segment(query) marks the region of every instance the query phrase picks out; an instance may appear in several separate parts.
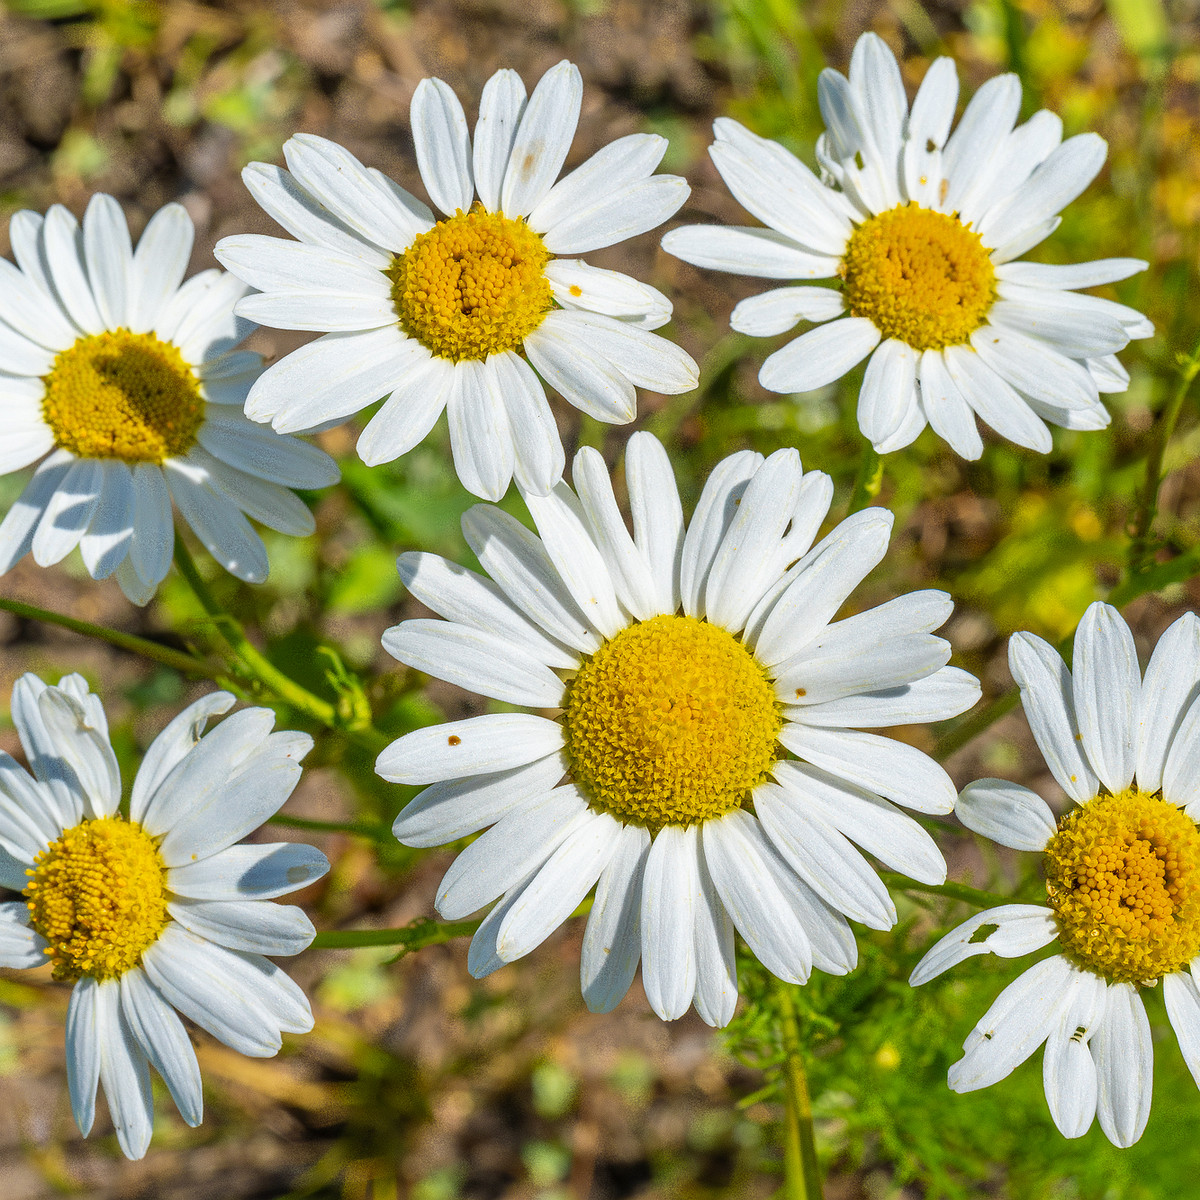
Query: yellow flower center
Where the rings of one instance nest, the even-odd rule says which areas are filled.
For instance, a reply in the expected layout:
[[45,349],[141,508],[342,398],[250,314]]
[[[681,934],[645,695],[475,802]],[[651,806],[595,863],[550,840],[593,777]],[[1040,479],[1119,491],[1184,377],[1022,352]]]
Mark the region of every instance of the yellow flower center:
[[166,868],[154,842],[140,825],[117,816],[85,821],[70,829],[37,856],[25,894],[33,928],[49,943],[46,953],[54,964],[53,977],[61,981],[74,981],[85,975],[102,980],[117,978],[140,963],[144,951],[158,939],[169,920],[166,907]]
[[1045,869],[1048,898],[1055,912],[1063,953],[1076,963],[1114,982],[1144,983],[1181,969],[1200,953],[1200,829],[1181,809],[1156,796],[1131,789],[1115,795],[1101,795],[1065,815],[1045,850]]
[[746,803],[753,788],[763,780],[776,758],[776,741],[782,722],[780,708],[766,673],[737,638],[717,626],[686,616],[658,616],[622,630],[586,660],[566,690],[564,726],[573,779],[596,810],[655,831],[666,825],[686,825],[719,817]]
[[994,268],[978,234],[952,216],[909,203],[873,216],[856,228],[848,242],[840,268],[847,307],[852,315],[869,319],[886,339],[896,338],[919,352],[964,343],[983,323],[996,296]]
[[540,237],[524,222],[478,208],[444,220],[416,238],[386,272],[392,282],[392,296],[401,327],[437,356],[454,361],[486,359],[490,355],[519,348],[526,336],[539,326],[552,304],[551,288],[543,270],[551,256]]
[[150,334],[140,334],[120,329],[80,338],[71,347],[59,353],[45,381],[42,415],[54,434],[57,446],[83,458],[118,458],[128,463],[157,462],[186,453],[195,443],[204,418],[205,405],[197,379],[175,346]]

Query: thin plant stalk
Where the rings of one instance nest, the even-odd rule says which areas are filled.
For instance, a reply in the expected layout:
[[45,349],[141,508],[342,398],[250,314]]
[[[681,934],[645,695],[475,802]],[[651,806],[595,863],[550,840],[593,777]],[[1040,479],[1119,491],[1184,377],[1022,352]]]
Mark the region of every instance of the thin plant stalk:
[[778,989],[780,1016],[780,1031],[784,1054],[782,1067],[785,1096],[785,1136],[784,1155],[785,1179],[782,1197],[786,1200],[822,1200],[823,1194],[819,1164],[817,1159],[810,1097],[801,1046],[799,1023],[794,1001],[789,985],[781,983]]

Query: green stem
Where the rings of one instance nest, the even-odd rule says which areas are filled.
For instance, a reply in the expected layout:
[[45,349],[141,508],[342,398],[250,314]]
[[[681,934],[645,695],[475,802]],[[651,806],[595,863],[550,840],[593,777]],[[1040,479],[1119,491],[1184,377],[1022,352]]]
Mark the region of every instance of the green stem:
[[1200,342],[1190,356],[1181,360],[1179,367],[1179,381],[1155,429],[1146,463],[1146,473],[1133,525],[1132,540],[1128,558],[1128,575],[1142,574],[1152,566],[1154,550],[1150,530],[1157,512],[1158,497],[1162,481],[1163,459],[1190,388],[1200,371]]
[[917,892],[936,895],[965,903],[977,908],[986,908],[999,906],[1013,902],[1011,898],[971,887],[967,885],[949,882],[938,885],[920,883],[898,873],[885,871],[880,871],[879,876],[886,886],[898,891]]
[[1002,717],[1017,707],[1020,701],[1020,691],[1016,687],[994,699],[936,741],[932,756],[938,761],[944,761]]
[[875,501],[881,489],[883,477],[883,469],[880,457],[869,442],[864,444],[863,452],[849,502],[848,515],[858,512]]
[[402,928],[367,930],[334,930],[316,933],[311,948],[341,949],[376,946],[398,946],[402,955],[433,945],[443,944],[459,938],[473,936],[481,923],[478,919],[454,922],[437,922],[422,918]]
[[720,378],[753,347],[756,340],[745,335],[731,332],[720,339],[705,356],[701,364],[697,389],[673,397],[646,421],[646,428],[664,443],[670,443],[683,423],[698,408]]
[[388,824],[364,821],[354,822],[337,822],[302,818],[280,813],[267,818],[267,823],[314,832],[331,832],[344,833],[387,844],[396,844]]
[[217,637],[231,658],[245,667],[248,673],[283,702],[329,728],[347,733],[374,752],[381,751],[391,740],[370,723],[359,720],[346,721],[335,705],[317,696],[281,671],[249,641],[241,624],[223,609],[209,590],[182,538],[177,535],[175,547],[175,561],[182,575],[213,625]]
[[7,598],[0,598],[0,610],[8,611],[18,617],[55,625],[79,634],[99,640],[118,648],[152,660],[187,675],[215,679],[220,679],[214,672],[212,666],[197,656],[170,648],[145,638],[74,618],[64,614]]
[[784,1054],[782,1069],[785,1091],[785,1180],[782,1196],[789,1200],[821,1200],[823,1194],[819,1165],[816,1153],[811,1104],[801,1047],[799,1022],[793,997],[789,985],[781,983],[778,988],[780,1007],[780,1031]]

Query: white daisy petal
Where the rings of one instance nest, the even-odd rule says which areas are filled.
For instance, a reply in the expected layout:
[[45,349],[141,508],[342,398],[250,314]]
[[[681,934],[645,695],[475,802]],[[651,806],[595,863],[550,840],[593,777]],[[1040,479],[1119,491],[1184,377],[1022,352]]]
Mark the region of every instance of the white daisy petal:
[[986,81],[970,100],[957,126],[946,142],[942,156],[942,173],[950,185],[937,207],[942,211],[952,213],[978,173],[986,168],[989,158],[1012,130],[1018,115],[1021,99],[1020,81],[1015,74],[1005,74]]
[[174,525],[170,493],[161,469],[157,464],[140,463],[135,465],[132,474],[133,504],[133,534],[129,549],[128,560],[140,579],[149,586],[156,587],[169,571],[174,547]]
[[450,217],[458,210],[469,211],[474,194],[474,184],[471,165],[471,146],[467,123],[461,104],[451,87],[440,79],[426,78],[418,84],[411,101],[411,121],[415,151],[422,181],[435,206]]
[[705,588],[713,561],[724,539],[726,531],[737,513],[748,483],[764,461],[761,455],[747,450],[729,456],[717,464],[706,482],[685,535],[680,563],[680,590],[684,613],[694,617],[704,617]]
[[564,745],[560,724],[541,717],[522,714],[490,714],[414,731],[398,739],[378,756],[375,770],[385,779],[394,783],[425,784],[462,776],[480,775],[525,765],[555,753]]
[[946,814],[954,809],[955,791],[953,783],[942,767],[925,753],[903,742],[856,730],[821,728],[786,722],[779,734],[780,742],[798,757],[831,774],[910,809],[931,814]]
[[645,432],[633,434],[626,447],[625,469],[635,543],[649,565],[658,612],[674,612],[680,605],[680,564],[684,534],[683,513],[670,461],[660,441]]
[[[0,967],[11,969],[30,969],[42,966],[47,962],[46,954],[47,942],[30,927],[31,914],[27,903],[22,900],[0,903]],[[19,882],[22,886],[29,881],[24,878],[25,863],[19,859],[22,877]],[[45,843],[38,847],[39,851],[45,849]]]
[[297,183],[322,207],[328,210],[353,233],[371,245],[395,252],[405,249],[416,236],[430,228],[434,222],[432,212],[423,204],[363,165],[350,152],[333,142],[312,134],[300,133],[292,137],[283,147],[285,160]]
[[75,459],[54,493],[50,497],[32,540],[32,555],[39,566],[50,566],[60,561],[76,547],[87,529],[100,498],[104,475],[102,462],[92,459]]
[[978,229],[981,220],[1027,181],[1032,173],[1062,142],[1063,123],[1057,115],[1042,109],[1003,139],[996,151],[962,193],[959,203],[958,216],[963,223]]
[[698,368],[694,360],[675,344],[662,337],[634,325],[595,313],[560,311],[550,315],[541,329],[551,326],[558,337],[568,336],[609,362],[632,384],[666,394],[677,394],[692,390],[698,384]]
[[563,685],[560,678],[526,651],[511,645],[505,637],[449,621],[416,619],[403,622],[383,634],[383,646],[394,658],[408,666],[504,702],[551,709],[562,703]]
[[[985,364],[1014,387],[1032,398],[1063,407],[1086,407],[1096,399],[1094,385],[1083,367],[1043,342],[1013,330],[989,325],[975,331],[971,337],[971,345]],[[963,348],[963,357],[970,353]]]
[[29,483],[0,523],[0,574],[6,572],[30,551],[35,535],[47,507],[75,462],[74,457],[65,451],[57,451],[39,465]]
[[881,561],[886,551],[894,519],[893,514],[881,508],[870,508],[850,515],[802,559],[791,582],[776,602],[756,639],[755,654],[764,664],[773,667],[797,654],[824,628],[867,574]]
[[641,904],[642,966],[643,982],[651,1008],[664,1020],[676,1020],[690,1008],[695,990],[697,969],[694,934],[695,913],[700,900],[698,829],[694,825],[686,828],[669,824],[654,837],[644,867]]
[[1019,445],[1044,453],[1052,448],[1051,436],[1045,425],[1013,387],[982,361],[979,355],[966,346],[949,346],[942,351],[943,361],[952,380],[969,406],[996,432]]
[[1096,601],[1086,611],[1077,630],[1073,661],[1073,698],[1084,749],[1088,762],[1102,782],[1113,794],[1124,790],[1133,779],[1137,750],[1141,677],[1133,634],[1116,609]]
[[198,434],[199,444],[218,460],[263,482],[290,488],[318,489],[338,483],[340,472],[331,457],[316,447],[295,438],[283,436],[235,412],[218,412],[209,413]]
[[475,912],[496,899],[532,871],[539,869],[570,836],[593,820],[594,816],[573,786],[562,786],[510,812],[484,833],[454,860],[438,887],[435,908],[446,920],[458,920]]
[[941,350],[926,350],[921,354],[917,371],[922,408],[935,432],[952,447],[959,456],[972,462],[981,456],[983,447],[973,413],[962,392],[951,376]]
[[940,939],[923,957],[911,973],[909,984],[914,987],[925,983],[970,957],[990,953],[1007,958],[1019,957],[1037,950],[1053,941],[1057,934],[1057,928],[1052,911],[1043,905],[1009,904],[985,910],[973,916]]
[[793,239],[772,229],[730,226],[685,226],[667,232],[661,243],[665,251],[695,266],[769,279],[823,279],[836,277],[839,263],[837,256],[816,254],[797,245]]
[[455,841],[494,823],[511,811],[552,791],[570,770],[562,752],[548,755],[526,765],[486,774],[437,783],[425,788],[403,809],[393,824],[393,834],[402,844],[418,847],[436,846]]
[[943,720],[961,713],[974,706],[980,695],[978,680],[956,667],[945,666],[928,676],[901,686],[862,693],[858,695],[787,710],[787,716],[805,723],[824,727],[839,726],[870,728]]
[[489,357],[487,368],[491,374],[493,391],[502,398],[509,422],[515,457],[513,473],[519,485],[533,494],[546,495],[561,478],[566,459],[561,439],[542,384],[524,359],[511,351]]
[[173,922],[145,953],[142,964],[151,982],[178,1011],[234,1050],[252,1057],[268,1057],[277,1053],[281,1045],[279,1012],[295,1017],[284,1028],[302,1025],[302,1011],[291,1013],[296,1003],[284,1008],[285,994],[279,992],[278,969],[259,956],[228,950],[193,934]]
[[962,1093],[987,1087],[1006,1077],[1041,1045],[1056,1026],[1062,1009],[1064,989],[1074,968],[1063,957],[1054,956],[1030,967],[1002,992],[967,1038],[964,1057],[950,1068],[948,1083],[952,1090]]
[[1128,1147],[1138,1140],[1145,1128],[1150,1113],[1153,1070],[1153,1053],[1150,1027],[1143,1003],[1135,987],[1127,983],[1113,983],[1108,985],[1106,1011],[1092,1038],[1092,1051],[1095,1059],[1098,1079],[1097,1115],[1102,1129],[1114,1146]]
[[12,252],[20,271],[39,287],[60,310],[60,315],[65,312],[57,300],[45,250],[43,235],[44,215],[30,210],[19,210],[12,215],[9,229]]
[[564,255],[586,253],[647,232],[673,216],[686,200],[691,190],[685,180],[676,176],[651,174],[666,148],[666,140],[655,135],[632,135],[607,145],[554,187],[528,217],[531,228],[544,233],[543,242],[552,253]]
[[1178,1041],[1182,1055],[1193,1077],[1200,1085],[1200,990],[1192,973],[1177,972],[1166,975],[1163,979],[1163,998],[1169,1019]]
[[1049,264],[1022,262],[1007,263],[996,268],[996,277],[1003,282],[1047,289],[1075,289],[1102,285],[1122,280],[1147,269],[1148,265],[1144,260],[1129,258],[1112,258],[1074,264]]
[[347,292],[360,297],[389,301],[391,294],[390,280],[384,273],[354,254],[325,247],[256,234],[244,234],[222,239],[215,252],[219,262],[240,279],[261,291],[309,294],[313,309],[320,311],[332,302],[330,293]]
[[610,358],[587,344],[576,341],[570,326],[562,323],[563,318],[585,315],[562,310],[551,314],[538,329],[526,337],[523,348],[531,364],[547,383],[575,407],[598,420],[611,424],[626,424],[636,416],[637,402],[635,387]]
[[85,801],[85,815],[91,818],[109,817],[116,811],[121,797],[120,771],[105,728],[96,726],[88,709],[61,687],[47,687],[38,698],[40,714],[47,735],[58,751],[58,755],[74,774],[82,788]]
[[565,309],[581,309],[622,320],[646,330],[655,330],[671,319],[672,307],[670,300],[658,290],[619,272],[593,267],[581,260],[557,258],[550,261],[545,268],[545,274],[551,285],[556,302]]
[[807,392],[815,390],[840,378],[866,357],[879,343],[882,335],[871,321],[858,317],[846,317],[819,326],[801,335],[766,359],[759,373],[759,382],[768,390],[781,393]]
[[504,176],[526,101],[526,92],[518,73],[509,69],[502,69],[494,74],[485,85],[480,97],[479,113],[474,132],[473,169],[475,188],[485,209],[495,212],[501,208],[500,198]]
[[696,969],[696,987],[692,1000],[698,1016],[710,1026],[720,1028],[728,1024],[735,1011],[738,997],[735,934],[733,922],[718,896],[702,852],[698,857],[698,892],[694,926]]
[[941,56],[930,65],[914,98],[902,154],[902,176],[906,197],[926,207],[935,207],[942,178],[942,150],[951,127],[957,102],[959,86],[954,60]]
[[911,395],[916,381],[917,353],[901,341],[890,339],[881,343],[869,359],[859,396],[857,418],[860,429],[877,450],[901,427],[905,413],[904,401]]
[[149,332],[161,311],[182,283],[189,263],[194,240],[194,226],[187,210],[177,203],[169,203],[155,213],[147,224],[133,253],[127,302],[127,326],[135,332]]
[[248,583],[262,583],[267,577],[270,567],[261,537],[253,529],[236,504],[222,492],[211,487],[204,471],[188,460],[168,460],[164,465],[167,484],[181,515],[209,552],[227,571]]
[[128,227],[123,213],[115,198],[98,192],[90,199],[83,221],[83,247],[88,276],[98,311],[107,328],[116,328],[126,325],[133,260],[133,253]]
[[486,362],[466,360],[455,363],[447,400],[447,413],[455,469],[463,485],[476,496],[495,501],[502,497],[511,480],[515,463],[515,452],[512,434],[499,381]]
[[886,801],[867,791],[814,767],[792,762],[780,762],[775,767],[775,777],[803,794],[813,812],[886,866],[921,882],[940,885],[946,880],[946,864],[935,842],[918,823]]
[[[0,299],[0,318],[24,338],[44,349],[60,350],[71,346],[79,335],[79,331],[54,298],[48,280],[42,285],[38,274],[31,272],[28,267],[21,270],[5,259],[0,261],[0,280],[3,286],[3,295]],[[12,370],[14,364],[6,362],[6,369]],[[18,244],[14,241],[14,254]]]
[[592,540],[603,558],[620,603],[638,619],[647,619],[658,614],[660,610],[650,566],[628,532],[614,496],[607,467],[601,454],[590,447],[582,447],[573,461],[573,480]]
[[462,521],[464,537],[481,564],[516,607],[549,635],[570,648],[586,653],[596,650],[601,642],[583,616],[541,541],[528,529],[508,513],[489,505],[476,505],[465,514]]
[[877,34],[867,33],[858,39],[852,53],[849,75],[850,84],[863,97],[865,114],[882,157],[893,166],[899,153],[905,120],[908,114],[908,103],[898,64],[887,44]]
[[442,617],[499,637],[547,666],[573,669],[579,665],[579,654],[567,650],[515,610],[494,582],[438,556],[424,552],[414,551],[402,554],[397,562],[400,577],[406,588],[427,607]]
[[152,1134],[153,1106],[148,1063],[135,1038],[121,1007],[119,983],[114,979],[97,984],[95,1004],[95,1020],[99,1046],[99,1075],[119,1144],[126,1157],[134,1160],[142,1158],[148,1149]]
[[93,978],[85,975],[72,988],[67,1010],[65,1038],[68,1087],[73,1116],[80,1131],[86,1138],[94,1123],[96,1094],[100,1078],[100,1053],[101,1031],[98,1026],[97,1000],[100,984]]
[[547,497],[525,496],[526,504],[557,573],[587,621],[604,636],[612,637],[627,623],[619,604],[611,575],[602,554],[590,537],[582,504],[565,484],[558,484]]
[[577,126],[582,100],[582,79],[577,67],[564,59],[543,76],[536,86],[522,114],[503,179],[500,208],[507,216],[514,218],[530,214],[547,194],[567,155]]
[[186,1124],[195,1127],[201,1123],[203,1115],[202,1087],[199,1066],[191,1041],[178,1016],[141,970],[130,970],[119,981],[121,1011],[140,1051],[162,1076]]
[[299,185],[289,172],[277,166],[255,162],[242,169],[242,180],[258,204],[284,229],[302,242],[348,253],[383,271],[389,264],[391,255],[376,243],[352,229],[335,215],[316,197]]
[[123,461],[109,459],[102,463],[103,474],[99,499],[87,530],[80,540],[81,555],[90,575],[95,579],[107,578],[130,551],[135,527],[134,493],[132,472]]
[[[1185,714],[1200,693],[1200,620],[1195,613],[1185,613],[1164,632],[1157,644],[1147,666],[1141,689],[1135,775],[1141,788],[1152,793],[1162,787],[1165,763]],[[1168,794],[1167,798],[1176,803],[1174,794]]]
[[243,899],[270,900],[305,887],[324,876],[329,870],[329,861],[321,851],[305,844],[288,842],[233,845],[202,860],[173,868],[168,873],[168,888],[175,896],[198,900],[226,901]]
[[531,952],[567,919],[595,884],[615,852],[623,826],[606,814],[590,814],[589,819],[576,827],[545,862],[507,913],[496,934],[496,953],[504,962],[512,962]]
[[581,989],[584,1000],[590,1012],[605,1013],[616,1007],[628,992],[641,956],[641,931],[640,914],[644,871],[652,840],[648,831],[636,825],[626,825],[621,828],[610,858],[600,876],[592,908],[588,916],[581,953]]
[[[34,674],[26,673],[17,679],[13,687],[11,706],[11,718],[34,776],[44,786],[41,793],[48,812],[57,822],[59,830],[70,828],[83,818],[84,797],[80,783],[49,734],[40,709],[40,699],[48,686]],[[98,722],[93,717],[92,725],[98,728]]]
[[1106,1005],[1106,987],[1103,980],[1089,972],[1076,971],[1057,1026],[1048,1036],[1044,1056],[1044,1088],[1052,1119],[1065,1138],[1076,1138],[1086,1133],[1095,1117],[1099,1090],[1096,1064],[1088,1045],[1089,1040],[1102,1020]]
[[306,915],[297,906],[276,904],[266,900],[212,900],[177,897],[168,902],[167,910],[175,921],[198,936],[230,949],[272,955],[294,955],[307,948],[315,935],[315,929]]
[[1184,712],[1173,737],[1162,771],[1162,784],[1163,796],[1168,802],[1184,807],[1193,818],[1200,795],[1200,698],[1192,701]]
[[896,921],[895,907],[883,883],[847,838],[821,817],[808,799],[809,782],[788,772],[778,784],[768,783],[755,790],[756,812],[766,834],[784,859],[800,877],[830,905],[852,919],[878,929],[889,929]]
[[43,248],[49,276],[55,286],[55,294],[74,323],[87,334],[100,333],[106,326],[100,314],[86,272],[82,233],[74,216],[63,205],[55,204],[47,211],[41,231]]
[[789,983],[806,983],[811,970],[812,954],[807,933],[765,862],[777,853],[758,820],[745,810],[735,810],[723,818],[704,823],[700,836],[704,860],[721,901],[736,927],[759,960],[777,977]]
[[275,328],[308,331],[354,332],[374,330],[395,324],[395,308],[388,294],[350,294],[332,291],[275,290],[270,293],[254,293],[241,300],[237,307],[238,315],[250,321]]
[[768,337],[789,331],[801,320],[819,323],[841,315],[845,310],[843,294],[834,288],[801,286],[775,289],[741,301],[735,307],[730,318],[731,329],[753,336]]
[[1107,153],[1107,145],[1099,135],[1087,132],[1066,140],[1036,168],[1027,182],[1006,200],[988,211],[980,223],[979,232],[985,243],[991,246],[1002,245],[1060,212],[1088,186],[1102,167]]
[[357,442],[357,450],[364,463],[373,466],[396,459],[416,446],[428,435],[446,407],[454,376],[453,366],[448,361],[423,354],[424,348],[411,341],[404,344],[403,353],[392,360],[400,369],[390,397],[365,427]]
[[1009,665],[1014,679],[1020,687],[1023,707],[1032,733],[1054,777],[1071,798],[1083,804],[1097,794],[1099,785],[1097,778],[1083,753],[1080,729],[1077,718],[1071,674],[1059,654],[1044,640],[1030,633],[1016,633],[1009,639]]
[[1058,828],[1053,812],[1041,797],[1029,789],[1008,781],[988,778],[974,781],[961,792],[955,806],[955,814],[967,828],[1000,844],[1019,850],[1042,851]]
[[54,435],[48,427],[42,425],[30,429],[8,432],[0,449],[0,475],[10,474],[30,465],[45,455],[54,448],[55,442]]

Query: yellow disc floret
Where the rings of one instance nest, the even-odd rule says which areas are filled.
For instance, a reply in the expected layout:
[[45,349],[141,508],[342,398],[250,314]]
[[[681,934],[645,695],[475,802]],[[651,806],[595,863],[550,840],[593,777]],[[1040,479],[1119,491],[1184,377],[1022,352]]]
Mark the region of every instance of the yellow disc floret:
[[476,208],[467,213],[460,211],[417,237],[404,253],[395,259],[387,273],[392,282],[392,296],[401,327],[439,357],[454,361],[486,359],[490,355],[519,348],[526,336],[539,326],[552,304],[552,293],[544,269],[551,256],[540,237],[522,220]]
[[971,333],[985,323],[986,315],[996,297],[994,268],[978,234],[952,216],[909,203],[873,216],[857,227],[848,241],[840,269],[847,307],[852,315],[869,319],[886,339],[896,338],[919,352],[967,342]]
[[80,338],[71,347],[59,353],[45,381],[42,415],[55,436],[56,445],[82,458],[118,458],[128,463],[157,462],[186,453],[195,443],[204,418],[205,405],[197,379],[175,346],[154,336],[120,329]]
[[687,616],[659,616],[624,629],[588,658],[566,689],[564,725],[573,778],[594,809],[654,830],[669,824],[686,825],[719,817],[746,803],[753,788],[763,780],[777,756],[776,741],[782,723],[779,705],[765,671],[736,637],[716,626]]
[[1157,796],[1131,789],[1115,795],[1102,795],[1064,815],[1045,850],[1046,892],[1056,915],[1062,952],[1072,961],[1114,982],[1145,983],[1181,969],[1200,953],[1200,829],[1181,809]]
[[117,978],[140,963],[144,951],[157,940],[168,922],[165,866],[153,839],[137,824],[116,816],[82,822],[66,831],[37,856],[25,894],[33,928],[49,943],[46,953],[54,966],[54,979],[71,982],[87,975],[102,980]]

